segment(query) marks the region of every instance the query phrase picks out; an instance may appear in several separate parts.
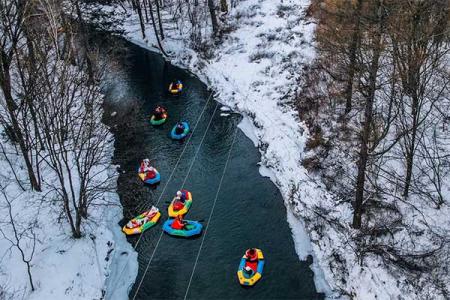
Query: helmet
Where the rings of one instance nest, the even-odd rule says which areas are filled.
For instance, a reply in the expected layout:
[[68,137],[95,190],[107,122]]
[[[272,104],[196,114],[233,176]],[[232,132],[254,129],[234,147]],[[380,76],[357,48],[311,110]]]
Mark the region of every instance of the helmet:
[[179,197],[183,196],[182,195],[182,192],[181,191],[177,191],[176,195]]
[[149,163],[151,161],[147,158],[143,160],[145,163]]
[[251,267],[247,266],[245,266],[245,270],[247,271],[251,271],[252,270]]

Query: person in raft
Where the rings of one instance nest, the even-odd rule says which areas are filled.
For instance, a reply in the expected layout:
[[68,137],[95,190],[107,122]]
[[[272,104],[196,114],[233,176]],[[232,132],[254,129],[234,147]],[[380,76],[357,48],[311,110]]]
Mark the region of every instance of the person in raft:
[[173,80],[172,89],[177,89],[177,91],[180,87],[181,81],[176,79]]
[[185,195],[180,191],[177,191],[176,196],[176,200],[181,202],[184,203],[185,203],[186,199]]
[[154,167],[151,166],[147,168],[145,172],[146,172],[146,178],[154,178],[156,175],[156,171]]
[[149,220],[153,218],[156,214],[158,211],[159,210],[154,207],[152,207],[149,211],[145,212],[144,213],[144,217],[143,219],[145,224],[148,220]]
[[126,227],[132,229],[132,228],[136,228],[141,226],[146,223],[146,221],[149,219],[146,217],[142,219],[135,219],[131,220],[127,223]]
[[155,120],[160,120],[162,119],[164,114],[166,113],[166,109],[162,106],[158,105],[155,109],[154,112]]
[[257,260],[257,251],[253,248],[251,248],[247,250],[245,254],[247,258],[248,261],[252,262]]
[[174,210],[178,211],[179,210],[183,209],[185,202],[186,198],[185,197],[181,191],[177,191],[176,195],[174,199],[173,206]]
[[179,230],[183,230],[186,224],[187,223],[183,220],[181,215],[178,215],[174,220],[174,221],[171,226],[174,229]]
[[127,223],[126,227],[131,229],[132,228],[140,227],[141,226],[154,217],[158,211],[159,210],[154,207],[153,206],[150,210],[144,213],[144,218],[140,219],[135,219],[131,220]]
[[182,122],[179,122],[176,124],[175,133],[178,135],[182,134],[184,131],[184,126]]
[[252,268],[248,266],[245,266],[243,270],[248,276],[252,276],[254,272]]
[[150,162],[151,161],[147,158],[146,158],[141,162],[141,166],[140,167],[142,172],[144,173],[149,171],[151,167]]

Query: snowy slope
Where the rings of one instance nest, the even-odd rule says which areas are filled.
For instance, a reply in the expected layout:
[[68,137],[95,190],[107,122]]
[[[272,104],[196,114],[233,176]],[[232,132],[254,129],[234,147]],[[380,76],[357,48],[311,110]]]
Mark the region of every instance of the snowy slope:
[[[33,247],[32,228],[36,236],[35,250],[31,263],[31,273],[36,291],[32,292],[28,279],[26,265],[22,261],[19,251],[8,240],[14,240],[14,232],[9,222],[9,209],[6,201],[0,194],[0,220],[4,236],[0,234],[0,298],[48,299],[103,299],[106,289],[106,279],[112,274],[116,274],[115,268],[120,267],[118,256],[130,256],[129,271],[130,276],[121,278],[120,282],[124,284],[123,289],[118,289],[117,293],[124,300],[127,296],[127,289],[133,282],[137,271],[136,254],[122,233],[117,223],[122,219],[122,209],[117,193],[106,193],[102,201],[94,203],[89,213],[89,219],[84,225],[83,230],[84,236],[79,239],[73,239],[65,217],[60,215],[62,205],[55,201],[51,201],[53,192],[44,185],[42,193],[22,191],[14,180],[11,170],[4,157],[0,154],[0,182],[11,203],[11,213],[16,222],[18,233],[24,233],[21,239],[21,244],[27,258],[31,255]],[[26,171],[19,156],[14,156],[14,148],[8,143],[2,141],[9,158],[26,187]],[[115,182],[114,170],[110,168],[103,170],[98,179],[109,179]],[[47,181],[51,177],[51,172],[43,167],[42,172]],[[118,281],[115,277],[109,281]],[[112,142],[109,147],[112,151]]]

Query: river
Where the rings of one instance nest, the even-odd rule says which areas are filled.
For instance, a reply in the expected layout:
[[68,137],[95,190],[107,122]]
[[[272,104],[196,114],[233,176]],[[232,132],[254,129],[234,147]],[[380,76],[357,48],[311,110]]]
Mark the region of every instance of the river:
[[[147,265],[161,232],[162,224],[167,217],[167,205],[186,178],[185,188],[192,192],[193,204],[185,219],[200,220],[206,225],[233,138],[234,131],[241,118],[237,113],[222,117],[219,109],[213,114],[217,102],[213,98],[205,108],[210,92],[201,81],[188,72],[169,64],[158,54],[117,38],[112,40],[122,47],[111,60],[115,65],[108,70],[108,80],[104,85],[106,97],[105,110],[107,116],[114,112],[118,113],[104,120],[110,126],[115,138],[114,164],[119,165],[118,191],[124,211],[125,221],[147,209],[161,197],[158,207],[162,212],[161,220],[157,225],[145,232],[137,247],[139,266],[138,276],[129,296],[138,299],[178,299],[184,297],[202,238],[184,239],[163,235],[146,272]],[[188,299],[324,299],[323,295],[316,292],[311,269],[308,262],[300,260],[295,251],[291,230],[286,220],[287,215],[281,194],[270,180],[259,173],[260,154],[249,139],[238,129],[231,156],[188,294]],[[248,247],[258,247],[264,252],[266,263],[262,279],[254,288],[243,288],[239,285],[236,274],[240,259]],[[153,160],[162,177],[161,184],[155,188],[144,187],[137,177],[136,170],[141,159],[147,157]],[[187,120],[193,128],[204,107],[205,111],[193,136],[188,144],[171,140],[167,135],[177,120]],[[169,121],[161,127],[152,127],[149,123],[149,117],[156,104],[161,104],[169,109]],[[167,96],[166,91],[169,82],[175,78],[181,79],[186,88],[180,97]],[[171,172],[179,158],[180,162],[163,195],[161,194]],[[187,178],[188,169],[198,148],[198,155]],[[130,237],[128,242],[135,244],[139,237]],[[211,118],[211,125],[200,145],[204,133]],[[187,150],[180,158],[184,146]]]

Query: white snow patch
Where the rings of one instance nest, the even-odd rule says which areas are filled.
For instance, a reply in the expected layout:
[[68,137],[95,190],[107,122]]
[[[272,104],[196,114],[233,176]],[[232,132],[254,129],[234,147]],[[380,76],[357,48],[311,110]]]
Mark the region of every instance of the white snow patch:
[[274,172],[270,169],[260,163],[259,172],[261,176],[270,178],[272,182],[276,184],[276,176]]
[[255,132],[255,127],[251,121],[249,117],[244,114],[243,113],[243,117],[241,121],[238,125],[238,126],[242,131],[253,143],[255,147],[258,147],[259,141],[259,140]]

